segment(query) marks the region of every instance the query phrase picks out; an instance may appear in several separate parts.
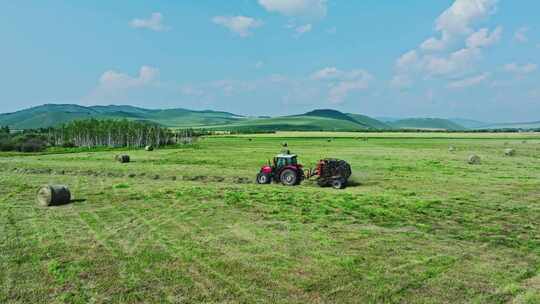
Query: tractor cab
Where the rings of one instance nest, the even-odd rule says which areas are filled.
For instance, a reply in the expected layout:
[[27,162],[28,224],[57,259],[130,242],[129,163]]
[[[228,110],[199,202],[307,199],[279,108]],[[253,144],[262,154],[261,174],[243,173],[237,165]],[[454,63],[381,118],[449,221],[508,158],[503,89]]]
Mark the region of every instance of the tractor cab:
[[276,168],[280,168],[288,166],[295,166],[298,164],[297,159],[297,155],[291,154],[279,154],[273,160],[275,169]]

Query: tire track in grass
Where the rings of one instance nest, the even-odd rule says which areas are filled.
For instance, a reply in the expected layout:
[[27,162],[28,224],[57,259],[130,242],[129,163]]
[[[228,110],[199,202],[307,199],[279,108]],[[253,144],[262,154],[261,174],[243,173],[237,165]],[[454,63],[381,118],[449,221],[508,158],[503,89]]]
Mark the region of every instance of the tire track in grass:
[[[232,281],[225,275],[213,269],[205,263],[192,258],[191,262],[196,264],[206,273],[211,274],[211,276],[220,281],[225,285],[236,291],[237,295],[241,295],[243,302],[249,303],[256,302],[257,298],[251,295],[247,289]],[[143,221],[149,227],[148,231],[157,237],[154,239],[159,242],[169,254],[185,261],[185,257],[180,256],[175,252],[181,252],[183,248],[181,245],[174,245],[176,242],[165,236],[156,228],[151,226],[151,224],[145,219],[130,209],[131,213]],[[190,241],[184,240],[184,243],[193,251],[194,249],[199,256],[203,255],[204,251],[195,247],[200,247],[200,245],[190,237],[187,233],[183,236],[189,237]],[[182,231],[188,231],[185,226],[181,226],[177,224],[171,218],[170,221]],[[200,274],[200,271],[196,272]]]
[[[85,255],[91,251],[88,240],[91,236],[89,229],[85,229],[86,225],[82,225],[77,210],[63,206],[61,207],[54,207],[42,208],[45,218],[41,226],[37,226],[34,220],[34,227],[43,243],[43,239],[41,235],[45,229],[54,236],[46,239],[55,239],[55,247],[59,247],[58,257],[60,261],[53,257],[50,261],[47,268],[50,276],[56,280],[68,286],[74,286],[73,293],[76,297],[82,296],[85,301],[100,299],[100,295],[85,281],[82,270],[77,267],[84,263],[84,255],[82,260],[75,249],[84,250]],[[39,246],[46,252],[48,257],[51,250],[41,245]],[[67,287],[63,287],[62,292],[68,291]],[[49,224],[54,222],[54,226]],[[73,250],[68,250],[75,247]],[[34,210],[40,210],[39,208]]]
[[[20,203],[16,205],[9,205],[7,201],[21,191],[17,190],[9,194],[3,199],[0,206],[4,207],[6,220],[5,231],[5,240],[2,244],[2,252],[6,254],[2,259],[6,264],[3,271],[6,278],[5,283],[5,287],[6,291],[5,296],[7,302],[10,297],[23,298],[28,301],[32,301],[26,297],[33,297],[38,294],[42,296],[48,296],[49,285],[46,289],[33,279],[40,276],[43,270],[41,263],[40,255],[42,248],[39,239],[32,237],[24,237],[28,235],[36,236],[36,231],[34,222],[37,218],[37,213],[34,208],[26,204]],[[19,214],[25,214],[21,220]]]
[[[166,209],[156,210],[162,214],[149,219],[145,216],[148,214],[137,214],[131,211],[132,215],[144,221],[146,226],[148,227],[147,231],[151,233],[158,231],[169,224],[175,222],[175,219],[168,216],[168,210],[164,211]],[[188,269],[188,274],[198,279],[193,281],[197,288],[206,298],[210,298],[211,294],[207,290],[211,290],[212,282],[207,277],[202,275],[200,271],[192,265]],[[177,259],[181,259],[181,257],[176,254],[170,252],[169,244],[164,244],[164,242],[160,240],[159,244],[161,248]],[[181,213],[187,214],[198,209],[198,206],[194,205]],[[184,226],[178,226],[186,236],[190,230],[189,230]],[[153,210],[151,216],[156,214],[154,209],[148,208],[143,211]],[[170,239],[165,241],[170,242]]]
[[[15,284],[16,279],[16,275],[19,271],[19,263],[16,263],[14,271],[12,271],[10,260],[13,255],[17,255],[18,247],[12,246],[9,242],[15,239],[15,244],[19,244],[19,236],[18,229],[15,224],[11,210],[11,207],[7,205],[7,200],[13,196],[15,192],[11,192],[6,195],[6,197],[0,200],[0,205],[3,211],[0,215],[5,221],[5,226],[3,223],[3,239],[0,243],[0,259],[3,271],[0,271],[1,284],[1,289],[0,298],[1,302],[7,303],[12,290],[17,284]],[[14,229],[9,229],[10,226]],[[11,256],[10,253],[14,253]]]
[[[194,211],[201,211],[201,204],[199,200],[198,202],[194,202],[195,206],[183,212],[173,209],[178,204],[162,204],[151,210],[156,214],[161,214],[161,213],[174,217],[167,221],[180,228],[185,227],[177,224],[183,222],[189,223],[189,227],[196,227],[196,230],[203,231],[208,230],[202,228],[198,221],[194,222],[190,220],[186,221],[182,216]],[[255,269],[243,260],[241,259],[233,259],[232,261],[239,264],[239,265],[251,270],[250,272],[256,272],[261,277],[265,277],[265,279],[253,279],[266,284],[270,283],[275,286],[271,289],[275,291],[278,287],[284,294],[288,294],[293,290],[297,290],[297,287],[286,282],[280,281],[271,277],[269,272],[263,270]],[[269,298],[275,297],[275,293],[268,293],[268,287],[261,288],[252,283],[256,281],[246,282],[250,285],[251,289],[256,289],[260,295],[265,295]],[[205,248],[204,250],[208,249],[208,244],[202,244],[197,240],[191,237],[191,242],[201,248]],[[214,247],[213,252],[215,256],[228,256],[228,254]],[[249,289],[240,287],[237,283],[238,287],[250,293]],[[206,205],[210,205],[213,203],[205,202]],[[234,248],[230,248],[234,251],[239,253],[242,251],[235,251]],[[304,298],[305,301],[309,301],[309,298]],[[213,267],[203,264],[207,267],[211,268]],[[222,201],[214,201],[220,203]],[[228,227],[224,227],[223,228],[228,229]],[[202,217],[196,217],[199,219]]]
[[[153,225],[142,217],[133,211],[131,211],[134,216],[139,218],[146,223],[149,228],[147,231],[159,237],[154,238],[167,253],[181,260],[185,260],[185,257],[179,255],[175,252],[181,252],[183,248],[173,245],[176,241],[173,241],[169,238],[164,236],[158,231],[160,227]],[[199,262],[195,260],[191,260],[191,262],[197,264],[197,268],[201,268],[207,272],[213,274],[213,276],[221,281],[227,285],[232,285],[232,287],[238,291],[243,291],[241,287],[238,286],[226,278],[221,274],[210,268],[206,265]],[[205,282],[198,284],[198,285],[204,288],[203,289],[202,293],[209,296],[211,295],[207,292],[212,288],[209,288],[213,285],[211,281],[207,279],[202,276],[200,271],[196,269],[195,273]],[[184,232],[184,236],[188,236],[191,231],[184,226],[174,225]],[[168,219],[167,222],[173,222],[173,219]],[[198,254],[200,255],[203,252],[199,250]],[[188,246],[193,250],[193,246]],[[189,245],[194,245],[189,243],[185,243]]]
[[[141,210],[142,211],[147,212],[147,210],[151,210],[153,214],[164,214],[170,217],[166,222],[171,223],[185,232],[188,231],[193,231],[193,229],[189,230],[184,229],[188,225],[180,225],[177,223],[189,223],[189,227],[196,227],[195,230],[204,231],[208,229],[202,229],[198,222],[187,221],[181,216],[187,215],[193,211],[200,211],[201,209],[200,201],[194,203],[193,207],[183,211],[179,211],[173,208],[178,204],[165,204],[163,203],[158,205],[152,204],[153,208]],[[234,259],[233,262],[237,263],[245,267],[245,269],[250,269],[260,275],[266,277],[264,280],[258,279],[258,281],[262,281],[267,284],[270,283],[275,284],[274,288],[270,289],[273,291],[277,288],[281,289],[285,295],[294,290],[298,290],[297,286],[292,285],[287,282],[276,280],[275,278],[269,277],[270,272],[261,271],[256,269],[250,268],[248,263],[241,260]],[[268,291],[268,287],[264,288],[259,287],[251,282],[247,282],[252,289],[256,289],[259,295],[264,295],[270,299],[275,297],[275,293]],[[195,244],[198,248],[204,248],[203,250],[199,250],[198,254],[205,252],[210,252],[207,245],[203,244],[191,237],[190,238],[191,244]],[[162,223],[153,224],[156,220],[153,218],[146,222],[153,227],[156,232],[160,226],[164,224]],[[213,252],[214,256],[227,256],[227,253],[224,252],[217,248],[213,248]],[[304,301],[308,302],[312,299],[308,295],[300,294]],[[238,289],[243,290],[247,293],[251,293],[250,289],[242,287],[236,283]],[[204,263],[201,264],[207,269],[212,269],[212,267]],[[221,275],[224,279],[230,281],[226,275],[222,274]],[[205,202],[205,204],[212,204],[209,202]],[[195,234],[190,232],[189,236]],[[164,218],[162,215],[157,218]],[[200,220],[200,216],[196,218]],[[222,201],[215,201],[220,203]]]
[[6,303],[13,296],[18,298],[22,296],[18,292],[22,286],[26,286],[23,284],[24,276],[20,275],[24,273],[23,266],[27,266],[25,261],[27,254],[26,245],[22,241],[22,231],[18,224],[19,223],[17,210],[21,208],[20,206],[9,204],[9,200],[15,197],[15,195],[20,191],[16,190],[8,193],[0,202],[1,205],[5,211],[2,215],[5,219],[5,240],[2,244],[2,249],[0,255],[6,264],[4,268],[3,275],[6,278],[2,288],[5,292]]
[[[201,294],[206,298],[210,298],[211,294],[207,291],[211,289],[212,284],[210,280],[209,280],[201,274],[199,270],[194,267],[189,267],[187,271],[181,272],[190,278],[196,277],[200,280],[192,280],[199,294]],[[130,209],[129,209],[132,216],[140,221],[142,221],[147,229],[145,231],[148,235],[152,235],[156,233],[161,227],[167,224],[173,220],[163,215],[159,217],[153,219],[147,220],[143,215],[139,215],[135,213]],[[157,245],[172,258],[179,260],[184,260],[179,255],[169,249],[171,240],[161,240],[154,238],[151,239],[157,241]],[[184,229],[183,232],[187,235],[188,230]],[[141,250],[145,250],[142,247]]]
[[126,262],[124,259],[125,253],[107,238],[106,234],[101,227],[99,223],[99,217],[93,212],[84,211],[79,213],[80,222],[87,227],[90,233],[96,241],[99,244],[109,252],[120,265],[118,267],[118,274],[123,282],[127,277],[126,272]]
[[[96,240],[111,253],[115,260],[120,264],[119,271],[122,281],[129,283],[143,284],[144,280],[137,271],[130,271],[131,266],[137,266],[141,263],[129,258],[134,256],[139,253],[144,253],[145,248],[141,246],[141,242],[148,240],[145,238],[138,238],[128,243],[120,244],[115,239],[123,234],[123,231],[132,228],[135,224],[135,227],[145,227],[137,236],[146,236],[151,228],[142,222],[139,218],[132,216],[131,212],[127,209],[121,212],[116,208],[109,208],[93,211],[95,212],[80,212],[80,220],[92,231]],[[112,217],[116,220],[123,218],[126,223],[117,227],[107,227],[107,220],[98,215],[103,212],[107,212],[113,215]],[[174,257],[171,253],[166,252],[169,257]],[[165,251],[165,246],[159,244]],[[131,260],[136,264],[129,264]],[[187,272],[183,276],[188,277]]]

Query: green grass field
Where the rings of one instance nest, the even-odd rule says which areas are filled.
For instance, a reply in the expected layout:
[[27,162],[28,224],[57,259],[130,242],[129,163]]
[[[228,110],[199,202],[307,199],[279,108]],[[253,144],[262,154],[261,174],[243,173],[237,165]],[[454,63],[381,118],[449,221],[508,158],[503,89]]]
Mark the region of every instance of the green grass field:
[[[191,146],[153,151],[127,151],[134,162],[122,165],[113,161],[114,151],[32,155],[0,154],[0,303],[521,303],[540,303],[540,135],[536,134],[396,134],[372,134],[368,141],[356,139],[369,135],[350,133],[279,133],[275,135],[243,137],[208,137]],[[317,187],[312,181],[292,189],[277,185],[260,186],[253,183],[255,175],[262,164],[280,150],[280,143],[286,140],[304,165],[311,166],[322,157],[336,157],[350,161],[354,171],[352,185],[343,191]],[[73,204],[51,208],[38,207],[34,200],[38,186],[49,183],[70,185],[74,198]],[[481,155],[483,163],[477,166],[467,165],[466,160],[470,153]],[[504,148],[516,148],[517,156],[504,157]],[[456,152],[448,152],[449,145],[457,148]]]

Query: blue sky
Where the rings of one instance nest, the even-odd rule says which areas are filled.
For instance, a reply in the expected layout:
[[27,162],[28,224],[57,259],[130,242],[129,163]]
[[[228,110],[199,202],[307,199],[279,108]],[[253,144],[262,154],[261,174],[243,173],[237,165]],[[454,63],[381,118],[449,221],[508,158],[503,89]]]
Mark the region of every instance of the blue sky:
[[462,117],[494,122],[540,120],[540,37],[539,0],[411,0],[405,1],[283,0],[113,1],[2,1],[0,5],[0,84],[0,112],[9,112],[44,103],[111,104],[129,104],[151,108],[183,108],[224,110],[246,115],[272,115],[295,114],[316,108],[330,108],[376,116],[409,117]]

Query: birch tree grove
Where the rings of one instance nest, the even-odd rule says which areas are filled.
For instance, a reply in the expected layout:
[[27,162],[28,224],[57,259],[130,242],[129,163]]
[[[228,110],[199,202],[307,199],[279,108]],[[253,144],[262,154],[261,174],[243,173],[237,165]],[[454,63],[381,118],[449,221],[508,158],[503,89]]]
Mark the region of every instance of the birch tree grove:
[[151,145],[157,147],[170,144],[183,143],[191,142],[194,136],[194,132],[191,129],[174,131],[160,126],[154,123],[124,120],[104,120],[90,119],[88,120],[78,120],[67,123],[59,127],[48,130],[49,139],[57,146],[64,146],[71,145],[79,147],[95,147],[99,146],[116,147],[143,147]]

